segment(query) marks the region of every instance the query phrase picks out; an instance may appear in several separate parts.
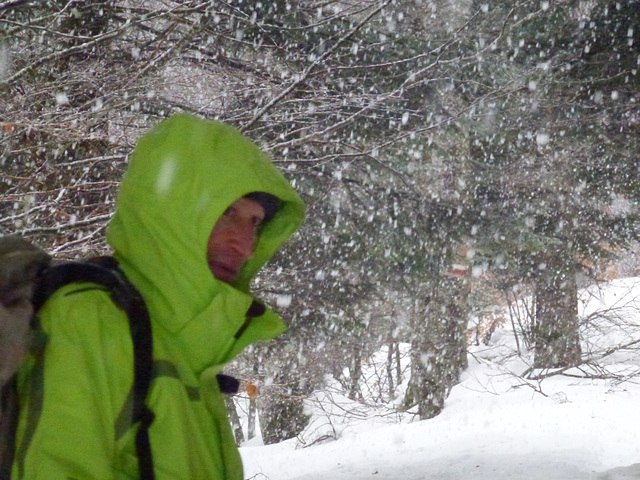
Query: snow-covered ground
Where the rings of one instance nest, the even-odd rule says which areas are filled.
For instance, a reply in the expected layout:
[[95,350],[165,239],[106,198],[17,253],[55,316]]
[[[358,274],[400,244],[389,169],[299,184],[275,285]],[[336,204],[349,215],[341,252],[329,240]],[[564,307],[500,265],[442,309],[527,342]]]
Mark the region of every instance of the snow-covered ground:
[[[302,436],[276,445],[262,446],[258,437],[241,448],[247,479],[298,480],[385,479],[567,480],[580,479],[617,480],[640,479],[640,385],[637,377],[640,355],[631,348],[612,353],[608,351],[614,344],[629,343],[640,337],[640,288],[640,278],[616,280],[606,285],[581,291],[581,315],[586,318],[585,332],[589,341],[584,346],[585,350],[603,354],[596,368],[573,370],[537,381],[526,380],[520,376],[527,368],[526,361],[516,355],[510,321],[495,331],[489,346],[471,347],[468,367],[460,384],[454,387],[442,413],[433,419],[418,422],[411,414],[398,415],[389,405],[365,406],[350,401],[331,389],[317,393],[309,405],[313,421]],[[586,373],[616,378],[578,378]],[[378,357],[387,358],[382,351]]]

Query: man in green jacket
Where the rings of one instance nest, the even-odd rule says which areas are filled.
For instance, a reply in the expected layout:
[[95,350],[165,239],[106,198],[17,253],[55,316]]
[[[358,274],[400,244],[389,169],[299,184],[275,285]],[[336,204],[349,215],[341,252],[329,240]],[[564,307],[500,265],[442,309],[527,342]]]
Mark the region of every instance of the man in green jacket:
[[[229,361],[251,343],[276,337],[286,329],[280,317],[257,302],[248,294],[250,281],[287,238],[302,224],[305,206],[286,180],[255,145],[227,125],[181,114],[163,122],[141,138],[131,158],[106,235],[121,269],[143,296],[149,311],[153,330],[154,376],[146,402],[155,415],[149,434],[157,480],[242,479],[242,466],[216,376]],[[138,479],[135,437],[137,427],[132,425],[133,349],[127,316],[114,305],[107,292],[91,284],[71,284],[57,291],[39,311],[45,353],[31,357],[19,376],[21,409],[12,479]]]

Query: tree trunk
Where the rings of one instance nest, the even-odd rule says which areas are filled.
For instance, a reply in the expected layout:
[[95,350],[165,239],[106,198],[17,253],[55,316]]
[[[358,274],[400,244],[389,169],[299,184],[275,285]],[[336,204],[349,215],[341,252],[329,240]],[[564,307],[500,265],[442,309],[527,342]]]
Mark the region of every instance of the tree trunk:
[[247,434],[249,441],[256,436],[256,419],[258,415],[258,412],[255,398],[250,398],[249,402],[248,415],[248,426]]
[[389,393],[389,397],[391,400],[395,399],[395,391],[393,373],[394,368],[393,367],[393,357],[395,349],[395,342],[391,341],[388,343],[387,362],[387,377]]
[[275,389],[267,396],[262,397],[259,406],[260,411],[259,418],[263,441],[265,445],[277,443],[298,436],[308,424],[310,417],[304,410],[304,398],[309,392],[301,388],[299,370],[297,365],[282,366],[283,372],[276,376],[274,383],[283,387]]
[[225,401],[230,421],[235,436],[236,444],[239,445],[244,442],[244,436],[241,423],[236,407],[233,397],[229,395],[225,395]]
[[414,335],[411,345],[411,377],[405,399],[405,407],[410,408],[417,405],[420,419],[432,418],[441,412],[452,387],[458,382],[460,373],[467,367],[466,344],[466,331],[468,320],[468,285],[465,279],[451,278],[443,278],[426,308],[421,321],[414,323]]
[[362,395],[360,389],[360,381],[362,374],[362,350],[360,346],[357,345],[353,348],[352,353],[351,366],[349,370],[350,373],[348,398],[355,401],[362,399]]
[[295,437],[301,433],[307,425],[309,421],[309,417],[304,411],[303,398],[299,395],[292,395],[276,399],[270,399],[261,405],[260,423],[263,439],[265,445],[277,443]]
[[578,325],[576,273],[574,267],[567,265],[559,254],[548,259],[546,268],[536,280],[536,310],[534,332],[534,368],[554,368],[569,367],[579,364],[581,360],[581,350]]
[[[256,436],[256,423],[258,415],[259,415],[256,398],[251,396],[249,400],[247,435],[249,441]],[[253,373],[256,379],[259,373],[260,365],[257,360],[254,360],[253,369]]]
[[400,346],[398,342],[395,343],[396,371],[396,385],[398,385],[399,386],[402,382],[402,368],[401,361]]

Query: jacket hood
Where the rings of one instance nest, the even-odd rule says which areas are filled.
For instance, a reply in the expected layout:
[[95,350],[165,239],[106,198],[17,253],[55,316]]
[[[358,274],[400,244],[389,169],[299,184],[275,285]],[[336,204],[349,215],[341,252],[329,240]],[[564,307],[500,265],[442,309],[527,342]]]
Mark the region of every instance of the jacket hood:
[[[212,309],[212,303],[219,303],[217,310],[228,308],[229,302],[248,308],[252,300],[248,294],[250,281],[283,243],[302,223],[304,216],[304,203],[279,171],[259,148],[233,128],[223,123],[205,120],[186,114],[178,114],[159,124],[140,139],[130,158],[128,168],[123,178],[116,206],[116,211],[107,228],[107,239],[124,271],[142,292],[153,318],[159,318],[163,326],[175,333],[192,319]],[[255,253],[242,269],[233,287],[216,279],[209,269],[206,258],[207,243],[214,225],[229,205],[242,196],[255,191],[267,192],[279,198],[283,204],[273,218],[263,226],[257,239]]]

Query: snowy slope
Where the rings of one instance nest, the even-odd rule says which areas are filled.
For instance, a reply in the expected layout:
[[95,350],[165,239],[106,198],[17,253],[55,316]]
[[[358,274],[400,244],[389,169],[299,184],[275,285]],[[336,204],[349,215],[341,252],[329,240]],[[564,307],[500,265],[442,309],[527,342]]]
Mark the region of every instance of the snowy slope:
[[[623,480],[640,477],[640,447],[637,431],[640,425],[640,386],[633,376],[637,371],[638,355],[632,350],[624,350],[605,357],[601,362],[609,371],[622,374],[619,379],[580,379],[570,375],[583,375],[586,371],[572,371],[538,381],[527,381],[517,375],[527,369],[524,361],[508,354],[514,350],[513,333],[507,325],[496,331],[489,346],[473,347],[469,357],[469,368],[448,399],[444,411],[434,419],[416,422],[410,415],[393,415],[388,407],[371,408],[355,405],[335,392],[317,393],[316,401],[324,400],[324,411],[317,408],[319,403],[310,402],[310,411],[314,412],[313,422],[301,438],[269,446],[245,446],[241,449],[247,478],[279,480],[294,479],[416,479],[538,480],[574,479]],[[595,352],[606,351],[615,342],[630,343],[639,332],[635,323],[640,317],[635,301],[640,291],[640,279],[617,280],[599,289],[592,288],[582,292],[582,316],[604,311],[591,317],[585,328],[591,339],[585,347]],[[302,448],[311,438],[321,436],[323,428],[339,439]],[[356,412],[349,419],[344,416],[344,409]],[[331,395],[332,402],[327,402],[326,395]],[[623,327],[613,327],[623,321]]]

